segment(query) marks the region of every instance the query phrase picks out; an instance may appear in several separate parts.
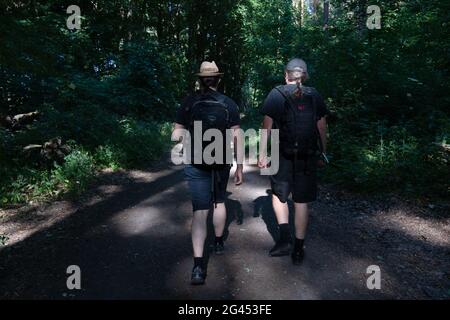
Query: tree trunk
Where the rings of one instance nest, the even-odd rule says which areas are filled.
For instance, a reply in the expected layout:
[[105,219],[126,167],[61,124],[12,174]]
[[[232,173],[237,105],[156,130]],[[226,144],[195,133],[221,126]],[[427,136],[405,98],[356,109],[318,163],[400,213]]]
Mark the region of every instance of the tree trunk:
[[324,22],[323,20],[324,25],[324,29],[326,29],[328,28],[329,18],[329,4],[330,6],[329,0],[324,0],[324,3],[323,8],[324,6],[323,12],[323,16]]
[[313,14],[316,20],[318,16],[319,7],[320,5],[320,1],[318,0],[312,0]]
[[304,0],[300,0],[300,10],[301,26],[303,26],[304,22],[305,13],[304,10],[305,12],[305,7]]
[[366,12],[367,8],[367,0],[359,0],[357,4],[357,19],[358,33],[361,38],[364,34],[367,28],[366,26],[367,14]]
[[300,27],[303,26],[304,8],[304,0],[292,0],[292,5],[295,12],[294,16],[296,17],[296,22]]

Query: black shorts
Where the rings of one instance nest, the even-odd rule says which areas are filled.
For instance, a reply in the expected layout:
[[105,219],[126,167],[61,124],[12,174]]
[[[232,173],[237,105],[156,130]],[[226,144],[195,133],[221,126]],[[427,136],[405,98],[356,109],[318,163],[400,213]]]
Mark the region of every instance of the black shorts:
[[287,159],[280,154],[279,167],[278,172],[270,177],[271,183],[272,193],[278,197],[281,202],[285,203],[288,199],[290,193],[292,193],[292,200],[296,203],[308,203],[316,200],[317,196],[317,166],[318,156],[310,156],[298,159],[294,163],[294,159]]
[[[213,198],[211,182],[212,182],[212,172],[209,170],[200,169],[192,165],[186,165],[184,169],[185,177],[188,183],[192,201],[193,211],[202,210],[209,210],[213,203]],[[226,191],[231,167],[228,166],[223,169],[217,171],[216,182],[216,188],[215,192],[216,198],[216,203],[224,203],[226,198]]]

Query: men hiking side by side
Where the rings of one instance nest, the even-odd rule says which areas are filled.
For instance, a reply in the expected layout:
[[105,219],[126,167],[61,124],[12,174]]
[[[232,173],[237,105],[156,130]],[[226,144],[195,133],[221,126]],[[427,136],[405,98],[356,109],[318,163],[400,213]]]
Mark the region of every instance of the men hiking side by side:
[[[260,150],[258,165],[261,169],[269,167],[272,193],[272,204],[278,225],[279,237],[268,255],[274,257],[290,255],[294,265],[300,265],[304,257],[304,243],[308,222],[308,203],[315,201],[317,197],[317,168],[325,165],[326,158],[326,117],[328,110],[321,95],[314,88],[305,86],[304,82],[308,79],[307,65],[302,59],[293,59],[285,67],[285,85],[276,86],[268,95],[261,108],[261,112],[264,116],[262,129],[269,134],[262,134],[259,142]],[[207,266],[204,256],[204,250],[207,233],[207,216],[212,211],[215,236],[214,251],[218,256],[224,253],[224,241],[223,237],[227,214],[225,203],[228,179],[233,160],[230,142],[233,140],[237,165],[234,181],[237,186],[243,182],[243,159],[238,159],[243,153],[244,144],[241,130],[238,107],[234,101],[217,90],[222,74],[214,62],[203,62],[197,75],[200,86],[199,90],[185,98],[177,112],[173,137],[177,141],[183,138],[183,149],[187,162],[184,168],[185,177],[191,196],[193,215],[191,232],[194,261],[190,282],[195,285],[205,283]],[[289,211],[287,202],[291,193],[295,211],[295,236],[293,241],[289,224]],[[270,132],[274,138],[280,137],[271,142],[273,153],[279,151],[278,155],[271,154],[270,162],[266,153]],[[217,146],[217,140],[222,141]]]
[[[177,137],[176,131],[189,130],[189,141],[183,143],[189,150],[182,151],[190,153],[189,162],[184,169],[185,176],[190,192],[193,209],[192,230],[192,241],[194,260],[194,265],[191,276],[191,283],[195,285],[204,284],[206,277],[206,262],[204,256],[204,247],[207,234],[207,219],[209,211],[213,210],[213,221],[215,236],[214,250],[217,255],[222,255],[224,251],[224,241],[223,237],[227,214],[225,204],[226,190],[232,163],[231,149],[226,144],[226,134],[231,130],[235,139],[239,133],[240,123],[238,107],[232,99],[217,91],[218,86],[222,75],[214,61],[212,62],[203,62],[197,75],[200,86],[199,90],[185,98],[177,112],[174,133]],[[215,161],[205,161],[204,152],[210,142],[192,141],[199,136],[203,137],[208,129],[213,129],[221,135],[223,149],[213,151],[220,153],[213,155]],[[234,182],[237,186],[243,182],[243,166],[241,161],[235,172]],[[237,149],[239,145],[234,139],[235,154],[239,154]],[[197,129],[201,132],[193,132]],[[231,158],[231,162],[226,160]]]
[[[264,116],[262,128],[266,130],[279,129],[279,169],[277,173],[271,176],[272,202],[278,224],[279,238],[269,253],[272,257],[291,255],[292,261],[295,265],[300,265],[304,257],[304,242],[308,221],[308,203],[315,201],[317,197],[317,168],[324,165],[327,160],[326,154],[326,116],[328,112],[322,97],[314,88],[302,85],[308,78],[307,65],[303,60],[295,58],[290,61],[285,68],[285,78],[286,84],[275,88],[270,92],[262,106],[261,112]],[[295,213],[295,239],[292,241],[289,223],[289,211],[287,201],[290,194],[294,203]],[[266,153],[263,148],[258,164],[261,169],[269,165]],[[261,135],[260,146],[267,146],[267,135]]]

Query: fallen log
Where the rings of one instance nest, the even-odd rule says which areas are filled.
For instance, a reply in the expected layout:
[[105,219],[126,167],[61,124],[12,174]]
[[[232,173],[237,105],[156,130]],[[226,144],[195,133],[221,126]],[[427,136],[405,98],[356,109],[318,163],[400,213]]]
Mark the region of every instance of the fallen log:
[[55,138],[48,141],[41,145],[35,144],[28,145],[22,149],[29,157],[38,157],[40,162],[42,162],[47,165],[51,165],[55,162],[59,164],[63,163],[65,156],[69,154],[71,150],[69,146],[65,144],[63,144],[61,138]]
[[26,125],[31,124],[40,114],[39,110],[23,114],[18,114],[14,116],[7,116],[0,121],[1,122],[0,124],[8,129],[17,130],[21,128]]

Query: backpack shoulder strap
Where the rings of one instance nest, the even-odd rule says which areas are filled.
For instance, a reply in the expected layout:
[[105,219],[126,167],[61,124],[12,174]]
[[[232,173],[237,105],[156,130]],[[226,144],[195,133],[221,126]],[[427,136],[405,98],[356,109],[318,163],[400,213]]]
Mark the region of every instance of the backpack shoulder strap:
[[306,94],[311,96],[314,115],[315,119],[318,120],[317,117],[317,105],[318,91],[313,87],[305,87],[305,92]]
[[284,100],[288,100],[288,99],[284,91],[284,87],[282,85],[278,85],[280,86],[275,87],[275,91],[276,89],[283,97],[284,98],[286,99]]
[[211,90],[207,93],[209,94],[217,101],[225,105],[226,107],[226,102],[225,102],[227,97],[224,95],[214,90]]
[[193,99],[192,103],[188,104],[185,109],[186,112],[190,112],[193,106],[198,102],[199,102],[200,98],[200,94],[197,92],[195,92],[194,96],[193,94]]
[[289,93],[284,90],[284,86],[281,85],[274,88],[282,95],[282,96],[288,104],[290,108],[295,110],[293,101],[292,100]]

